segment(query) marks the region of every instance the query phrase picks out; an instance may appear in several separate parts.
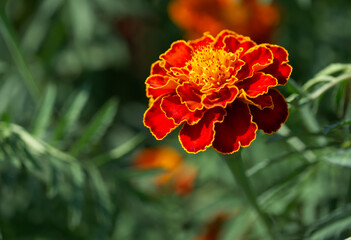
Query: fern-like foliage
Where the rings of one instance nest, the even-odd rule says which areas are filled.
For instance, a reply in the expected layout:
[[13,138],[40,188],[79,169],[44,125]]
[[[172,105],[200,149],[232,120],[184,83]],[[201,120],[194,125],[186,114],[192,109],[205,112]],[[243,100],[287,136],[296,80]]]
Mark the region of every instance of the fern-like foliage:
[[[1,167],[0,169],[2,198],[1,205],[1,209],[8,211],[18,211],[15,204],[9,204],[14,202],[10,199],[17,198],[16,184],[23,182],[20,180],[28,180],[38,188],[22,193],[32,195],[25,199],[28,203],[23,203],[23,219],[31,218],[30,213],[31,205],[37,205],[30,200],[35,200],[39,194],[43,194],[40,198],[48,203],[42,205],[43,208],[49,208],[48,214],[54,218],[63,214],[50,209],[56,201],[67,206],[66,215],[69,228],[77,228],[84,220],[84,203],[89,198],[94,204],[95,208],[90,210],[90,214],[96,215],[96,229],[102,229],[107,227],[110,221],[111,205],[111,199],[99,171],[92,166],[82,164],[76,158],[57,149],[33,137],[26,131],[18,125],[0,122],[0,161]],[[46,224],[47,219],[37,219],[38,224]],[[8,219],[3,219],[6,227],[6,221],[11,221],[12,215],[9,212]],[[12,176],[18,176],[18,179],[8,179]]]

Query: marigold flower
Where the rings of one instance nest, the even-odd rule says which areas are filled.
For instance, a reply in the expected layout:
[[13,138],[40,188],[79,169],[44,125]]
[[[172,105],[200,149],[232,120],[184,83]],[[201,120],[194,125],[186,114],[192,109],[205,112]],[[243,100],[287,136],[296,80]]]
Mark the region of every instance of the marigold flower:
[[284,97],[273,87],[286,84],[293,68],[288,63],[288,53],[283,47],[269,44],[257,44],[248,38],[225,29],[215,38],[208,34],[199,39],[191,41],[177,41],[171,45],[170,49],[160,56],[160,60],[156,61],[151,68],[151,74],[146,81],[146,91],[149,98],[149,107],[144,115],[144,124],[159,141],[179,126],[183,125],[179,134],[179,139],[184,149],[190,153],[196,153],[204,150],[211,146],[219,152],[228,154],[238,151],[240,147],[248,147],[256,137],[256,133],[259,128],[269,134],[277,131],[286,120],[288,116],[288,108]]
[[166,171],[155,176],[154,181],[155,185],[160,188],[166,188],[171,190],[177,193],[178,195],[183,196],[191,192],[193,188],[193,183],[197,175],[197,171],[196,167],[191,164],[183,162],[183,158],[177,151],[172,148],[168,147],[160,147],[156,148],[151,148],[142,150],[137,156],[134,165],[139,168],[144,169],[163,169]]
[[274,29],[278,24],[280,19],[279,8],[274,4],[264,4],[257,0],[179,0],[172,0],[169,5],[169,16],[179,27],[185,30],[188,39],[192,39],[201,37],[203,32],[209,32],[213,35],[217,34],[223,29],[228,29],[236,31],[238,33],[249,36],[256,41],[260,43],[265,42],[269,42]]

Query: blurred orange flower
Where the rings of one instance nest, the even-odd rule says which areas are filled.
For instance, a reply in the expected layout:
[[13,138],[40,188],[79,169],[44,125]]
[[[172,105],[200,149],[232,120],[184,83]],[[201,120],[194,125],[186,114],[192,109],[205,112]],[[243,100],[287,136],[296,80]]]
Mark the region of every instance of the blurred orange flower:
[[193,188],[193,183],[197,175],[197,171],[196,167],[191,164],[183,162],[183,158],[177,151],[172,148],[168,147],[160,147],[156,148],[151,148],[142,150],[137,156],[134,164],[137,168],[146,169],[163,169],[166,171],[161,173],[154,178],[154,184],[160,188],[164,188],[169,189],[177,193],[178,195],[183,196],[191,192]]
[[219,239],[219,235],[225,221],[229,218],[229,214],[219,214],[206,226],[206,230],[205,234],[201,237],[194,239],[197,240],[217,240]]
[[280,19],[280,13],[278,7],[274,4],[264,4],[257,0],[174,0],[170,2],[169,9],[169,16],[179,27],[185,30],[188,39],[194,39],[202,36],[203,32],[210,32],[211,35],[217,35],[221,30],[226,29],[233,30],[240,34],[249,36],[258,43],[270,42],[272,33],[274,29],[278,24]]

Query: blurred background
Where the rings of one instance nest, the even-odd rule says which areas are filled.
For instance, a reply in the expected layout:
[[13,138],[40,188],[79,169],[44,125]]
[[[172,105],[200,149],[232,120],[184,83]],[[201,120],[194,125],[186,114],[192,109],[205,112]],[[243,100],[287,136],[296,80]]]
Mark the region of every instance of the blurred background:
[[177,40],[199,38],[205,31],[215,35],[222,29],[229,29],[248,36],[258,43],[268,42],[286,47],[294,70],[287,86],[279,89],[287,98],[290,109],[290,119],[277,134],[267,135],[260,133],[251,146],[243,151],[245,166],[260,206],[269,216],[278,239],[345,239],[351,236],[351,140],[350,135],[351,103],[351,1],[344,0],[80,0],[0,0],[0,239],[38,239],[197,240],[269,239],[255,212],[251,209],[227,168],[220,154],[210,149],[195,155],[187,154],[181,147],[175,131],[161,141],[156,141],[142,122],[148,103],[145,93],[145,79],[149,76],[151,64]]

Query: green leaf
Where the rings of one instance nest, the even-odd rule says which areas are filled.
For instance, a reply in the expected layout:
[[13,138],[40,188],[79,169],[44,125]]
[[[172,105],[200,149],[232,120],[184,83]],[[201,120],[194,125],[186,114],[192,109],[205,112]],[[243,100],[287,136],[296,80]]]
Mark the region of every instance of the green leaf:
[[117,111],[118,101],[114,99],[110,99],[102,108],[93,118],[90,124],[86,127],[84,132],[82,135],[72,147],[69,152],[74,156],[78,156],[81,152],[89,147],[101,138],[105,132],[112,122],[115,115]]
[[331,64],[316,74],[317,75],[315,76],[332,75],[339,72],[345,71],[349,71],[351,68],[351,64],[337,63],[333,63]]
[[346,167],[350,168],[351,166],[351,148],[347,148],[349,149],[338,149],[324,156],[323,159],[328,162],[342,167]]
[[49,125],[53,110],[56,97],[56,87],[52,85],[49,85],[46,90],[46,92],[40,108],[39,111],[38,116],[36,119],[32,132],[33,135],[38,137],[41,138],[48,126]]
[[60,9],[64,1],[62,0],[45,0],[47,1],[42,1],[36,12],[33,14],[33,18],[26,28],[23,37],[21,45],[26,52],[33,54],[37,52],[44,40],[51,26],[51,20],[56,12]]
[[[349,204],[344,207],[338,209],[328,215],[321,220],[318,221],[306,231],[306,236],[305,234],[306,239],[313,240],[327,239],[331,239],[331,237],[335,237],[339,236],[339,234],[345,230],[350,230],[351,222],[351,205]],[[335,239],[337,238],[332,238]]]
[[24,82],[34,102],[38,102],[40,98],[41,94],[39,87],[33,76],[25,59],[20,49],[12,26],[10,22],[5,13],[5,9],[0,8],[0,32],[6,44],[19,71],[22,76]]
[[129,139],[129,140],[113,149],[108,152],[98,156],[90,160],[94,165],[99,166],[103,165],[109,162],[109,161],[114,160],[120,158],[136,148],[136,146],[140,144],[145,138],[145,136],[141,134],[139,134],[135,136]]
[[10,104],[14,97],[18,95],[20,91],[20,87],[18,83],[11,75],[1,86],[0,89],[0,114],[3,114],[6,109]]
[[72,28],[72,32],[74,39],[78,44],[82,44],[90,41],[95,31],[94,27],[95,23],[95,17],[94,12],[92,8],[92,4],[90,1],[80,0],[76,0],[74,1],[70,1],[66,2],[68,9],[67,9],[70,14],[70,25]]
[[316,165],[319,162],[315,162],[311,163],[306,163],[293,170],[291,173],[283,177],[277,181],[270,187],[259,196],[259,203],[263,205],[264,207],[275,202],[273,201],[277,201],[281,198],[279,196],[285,192],[283,191],[291,190],[291,187],[295,185],[303,179],[304,179],[306,175],[308,175],[310,168]]
[[[83,203],[86,202],[87,195],[85,191],[88,187],[92,193],[94,200],[93,207],[98,218],[103,220],[98,227],[103,229],[110,221],[111,204],[109,194],[105,184],[102,179],[100,174],[94,166],[87,166],[83,165],[75,158],[31,136],[26,130],[17,125],[0,122],[0,158],[0,162],[6,162],[10,164],[19,171],[24,171],[38,180],[46,186],[47,192],[47,197],[51,198],[56,197],[53,201],[57,201],[57,197],[66,202],[65,206],[69,214],[67,225],[73,228],[78,226],[82,220]],[[0,169],[0,175],[7,169]]]
[[101,227],[100,231],[105,231],[106,227],[107,229],[111,223],[110,219],[111,217],[112,207],[112,203],[110,199],[109,193],[105,183],[104,182],[99,171],[94,167],[90,166],[91,167],[87,167],[87,170],[88,178],[92,192],[92,195],[95,202],[94,207],[95,205],[95,210],[97,219],[99,222]]
[[351,123],[351,121],[341,121],[334,123],[327,126],[323,129],[323,133],[326,134],[327,134],[332,130],[336,128],[342,127],[343,126],[350,125]]
[[66,106],[64,109],[65,112],[59,122],[55,130],[55,140],[68,139],[72,133],[82,112],[82,110],[86,104],[88,100],[89,96],[89,89],[85,88],[83,88],[73,95],[73,101],[69,100],[66,104]]
[[72,228],[78,226],[81,221],[82,215],[82,209],[84,192],[85,178],[85,174],[82,168],[77,164],[72,164],[70,168],[70,169],[72,176],[72,186],[74,193],[72,197],[72,202],[70,210],[71,210],[71,214],[69,222],[69,224]]

